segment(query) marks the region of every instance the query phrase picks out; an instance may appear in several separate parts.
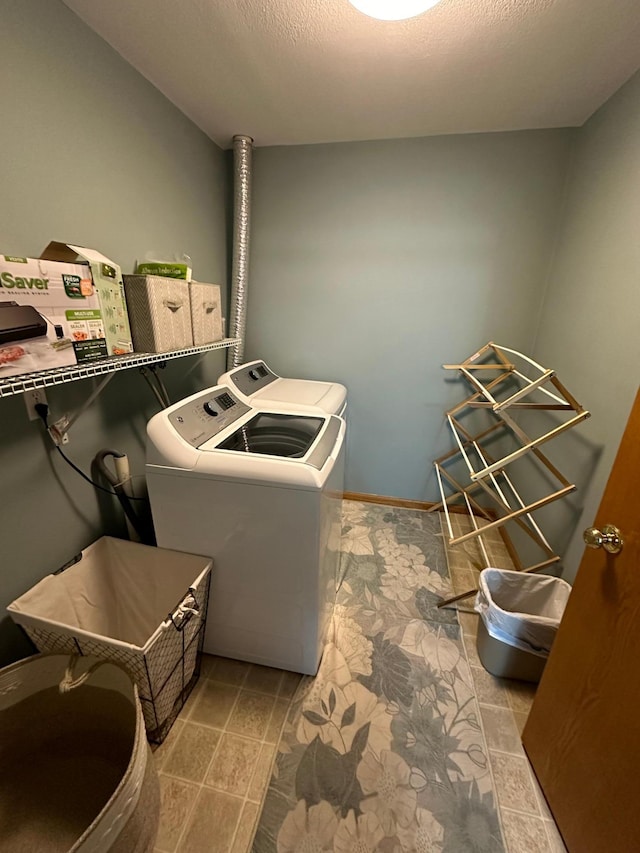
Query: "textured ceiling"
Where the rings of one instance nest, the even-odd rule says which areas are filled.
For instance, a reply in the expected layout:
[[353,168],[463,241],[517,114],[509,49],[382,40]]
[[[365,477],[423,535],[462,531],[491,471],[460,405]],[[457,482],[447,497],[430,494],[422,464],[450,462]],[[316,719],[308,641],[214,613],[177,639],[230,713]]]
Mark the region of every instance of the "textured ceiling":
[[384,23],[362,15],[345,0],[113,0],[63,0],[72,9],[217,143],[227,148],[234,133],[250,134],[258,145],[295,144],[580,125],[640,66],[640,0],[446,0],[416,19]]

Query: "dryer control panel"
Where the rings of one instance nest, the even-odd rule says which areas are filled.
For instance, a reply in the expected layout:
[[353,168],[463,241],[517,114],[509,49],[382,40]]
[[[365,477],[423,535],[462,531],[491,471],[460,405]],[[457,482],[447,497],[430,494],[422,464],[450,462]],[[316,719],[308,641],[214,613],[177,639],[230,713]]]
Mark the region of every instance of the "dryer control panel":
[[194,447],[202,445],[246,413],[250,411],[250,407],[239,400],[229,388],[223,386],[203,392],[195,399],[169,414],[168,418],[173,427],[182,438]]
[[243,366],[233,371],[230,375],[237,389],[244,395],[249,397],[256,392],[260,390],[278,378],[274,373],[272,373],[265,363],[260,361],[255,363]]

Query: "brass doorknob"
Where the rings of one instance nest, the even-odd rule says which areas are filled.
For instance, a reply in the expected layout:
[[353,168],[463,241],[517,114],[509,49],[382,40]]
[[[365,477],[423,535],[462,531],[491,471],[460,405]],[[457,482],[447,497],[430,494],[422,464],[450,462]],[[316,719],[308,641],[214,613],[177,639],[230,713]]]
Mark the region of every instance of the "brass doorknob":
[[620,552],[624,544],[621,531],[613,525],[608,524],[603,526],[602,531],[594,527],[585,529],[583,533],[583,540],[587,546],[594,549],[603,548],[609,553],[616,554]]

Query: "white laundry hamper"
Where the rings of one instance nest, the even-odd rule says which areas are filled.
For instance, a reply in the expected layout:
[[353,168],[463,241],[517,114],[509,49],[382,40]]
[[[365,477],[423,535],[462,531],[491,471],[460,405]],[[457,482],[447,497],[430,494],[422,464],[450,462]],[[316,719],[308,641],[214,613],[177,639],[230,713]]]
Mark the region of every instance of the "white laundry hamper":
[[14,621],[22,627],[40,652],[89,655],[116,663],[125,668],[137,685],[149,740],[161,744],[197,680],[207,612],[211,565],[209,558],[103,536],[53,574],[46,577],[6,608]]
[[0,670],[0,849],[5,853],[148,853],[153,850],[159,823],[160,798],[158,776],[147,740],[137,689],[126,672],[118,666],[91,658],[64,655],[37,655]]

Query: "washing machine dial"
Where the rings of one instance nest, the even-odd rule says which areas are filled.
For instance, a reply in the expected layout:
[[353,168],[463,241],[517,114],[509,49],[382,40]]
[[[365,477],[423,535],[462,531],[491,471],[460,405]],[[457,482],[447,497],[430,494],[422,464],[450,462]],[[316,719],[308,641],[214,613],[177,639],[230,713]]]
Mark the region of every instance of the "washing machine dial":
[[258,373],[257,370],[253,369],[251,370],[250,370],[248,375],[252,380],[256,381],[260,378]]
[[219,413],[215,405],[214,401],[206,401],[203,406],[204,411],[209,415],[213,417],[217,417]]

